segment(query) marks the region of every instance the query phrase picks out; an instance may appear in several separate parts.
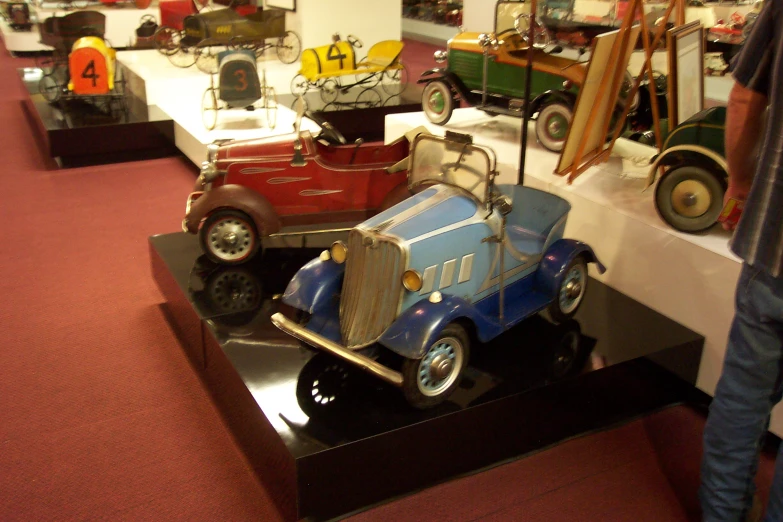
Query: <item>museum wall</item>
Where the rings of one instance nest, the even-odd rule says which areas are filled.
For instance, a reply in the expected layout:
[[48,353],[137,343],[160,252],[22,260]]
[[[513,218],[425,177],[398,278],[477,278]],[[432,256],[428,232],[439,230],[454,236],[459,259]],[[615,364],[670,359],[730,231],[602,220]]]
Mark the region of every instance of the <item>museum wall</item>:
[[400,0],[297,0],[297,16],[303,49],[319,46],[330,42],[333,34],[338,31],[344,39],[349,33],[356,36],[368,46],[382,40],[397,40],[401,38],[401,16],[402,4]]

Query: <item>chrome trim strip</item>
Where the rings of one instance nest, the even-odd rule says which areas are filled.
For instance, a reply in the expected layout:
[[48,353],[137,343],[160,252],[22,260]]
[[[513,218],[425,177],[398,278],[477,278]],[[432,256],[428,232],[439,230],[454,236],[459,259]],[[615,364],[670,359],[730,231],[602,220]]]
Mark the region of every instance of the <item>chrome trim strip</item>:
[[300,196],[308,197],[317,196],[327,195],[344,192],[342,190],[331,190],[325,189],[327,190],[311,189],[306,189],[299,192]]
[[471,253],[462,257],[458,278],[458,284],[460,284],[470,280],[471,276],[473,260],[474,260],[475,253]]
[[[540,261],[542,256],[539,255],[529,258],[527,262],[507,271],[503,274],[503,278],[507,279],[526,270]],[[497,255],[493,262],[491,270],[490,270],[487,278],[483,283],[480,289],[475,293],[479,294],[487,290],[500,282],[500,277],[498,276],[490,278],[489,275],[494,272],[494,268],[499,257]]]
[[395,386],[401,387],[403,383],[403,378],[402,374],[384,366],[376,361],[358,353],[354,352],[315,333],[310,331],[288,319],[280,313],[274,313],[271,318],[272,323],[282,331],[301,341],[334,355],[374,375]]
[[434,282],[437,269],[437,265],[433,265],[428,267],[424,270],[422,278],[423,280],[422,287],[419,293],[421,295],[427,294],[433,291],[434,286]]
[[440,280],[439,289],[447,288],[452,285],[456,264],[456,259],[450,259],[444,263],[443,268],[442,274]]
[[336,229],[313,230],[302,231],[292,232],[283,232],[271,234],[270,233],[267,237],[271,238],[280,237],[299,236],[308,235],[326,234],[342,232],[350,232],[351,228],[334,228]]
[[[302,181],[306,181],[312,179],[311,177],[274,177],[266,180],[266,184],[281,184],[297,182]],[[274,169],[270,168],[265,171],[270,172],[277,170],[285,170],[283,169]],[[262,170],[261,168],[257,170]]]
[[[271,172],[275,172],[285,170],[282,168],[276,168],[254,167],[248,167],[239,170],[240,174],[252,175],[253,174],[262,174]],[[269,183],[269,181],[266,182]]]
[[[457,190],[442,184],[432,186],[437,191],[432,196],[406,210],[394,216],[388,220],[372,228],[375,232],[380,232],[401,224],[416,216],[422,212],[431,208],[452,196],[452,194]],[[366,230],[371,229],[362,223],[356,227]]]

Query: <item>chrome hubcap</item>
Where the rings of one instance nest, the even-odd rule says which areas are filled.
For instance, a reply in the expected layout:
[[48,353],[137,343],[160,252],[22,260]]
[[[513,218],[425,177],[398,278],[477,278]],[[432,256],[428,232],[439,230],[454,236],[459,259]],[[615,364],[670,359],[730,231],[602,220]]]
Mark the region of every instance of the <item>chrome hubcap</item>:
[[582,287],[581,283],[577,281],[572,280],[567,283],[566,288],[566,295],[572,299],[578,297],[582,291]]
[[459,375],[459,370],[462,366],[464,354],[460,341],[456,338],[448,337],[439,340],[431,347],[419,364],[417,383],[419,390],[423,395],[431,397],[438,396],[449,388],[456,380]]
[[452,359],[451,361],[446,354],[440,354],[434,358],[430,365],[430,374],[432,378],[437,380],[447,378],[453,367]]
[[242,220],[235,218],[229,218],[220,221],[215,224],[210,231],[209,236],[209,245],[212,252],[218,257],[226,261],[234,261],[239,260],[247,256],[250,252],[253,246],[253,234],[248,224]]
[[698,217],[706,213],[711,206],[712,200],[709,190],[704,184],[696,180],[684,180],[676,185],[672,191],[671,200],[673,210],[677,213],[685,217],[693,218]]

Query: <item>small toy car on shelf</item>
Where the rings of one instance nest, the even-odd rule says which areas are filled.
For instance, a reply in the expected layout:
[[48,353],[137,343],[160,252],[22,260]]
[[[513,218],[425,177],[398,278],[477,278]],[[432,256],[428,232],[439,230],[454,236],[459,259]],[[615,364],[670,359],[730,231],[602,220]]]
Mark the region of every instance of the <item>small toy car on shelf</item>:
[[658,179],[655,191],[655,206],[658,213],[665,222],[677,230],[692,233],[705,230],[715,225],[723,207],[723,200],[728,180],[728,168],[725,158],[724,146],[726,107],[719,106],[703,110],[677,126],[667,136],[660,154],[656,156],[650,168],[647,180],[648,188]]
[[[243,16],[233,9],[224,8],[213,10],[203,10],[196,14],[189,15],[184,19],[182,31],[170,26],[163,26],[156,32],[156,44],[160,52],[166,55],[175,66],[188,67],[196,63],[201,69],[200,60],[208,62],[214,61],[214,57],[209,48],[215,46],[230,46],[248,49],[260,54],[274,47],[278,57],[282,63],[292,63],[298,59],[301,51],[301,40],[295,32],[286,29],[285,11],[278,9],[258,10]],[[209,73],[211,65],[205,65],[203,70]]]
[[40,64],[44,73],[39,83],[39,93],[50,103],[77,98],[81,100],[89,100],[95,105],[105,106],[109,112],[125,113],[125,103],[124,82],[116,69],[115,52],[102,37],[104,30],[105,16],[99,12],[81,11],[62,17],[49,17],[40,26],[42,43],[53,46],[55,50],[50,62]]
[[[562,322],[574,315],[582,301],[588,284],[587,264],[595,261],[600,271],[604,270],[589,245],[562,237],[570,205],[557,195],[522,186],[495,185],[495,158],[492,150],[473,145],[470,136],[449,134],[444,138],[420,134],[414,141],[408,174],[408,187],[415,195],[350,230],[347,243],[339,241],[297,272],[283,296],[283,302],[300,311],[299,322],[274,313],[272,323],[310,346],[331,353],[402,389],[409,404],[423,409],[442,403],[456,389],[467,365],[473,341],[487,342],[529,316],[546,309],[555,321]],[[390,350],[403,358],[400,370],[380,363],[377,350]]]
[[[339,34],[334,34],[332,44],[303,51],[300,72],[292,79],[291,92],[296,95],[304,94],[310,88],[319,89],[321,97],[325,103],[334,102],[340,93],[344,93],[355,87],[365,88],[356,99],[358,103],[366,102],[373,106],[380,103],[380,95],[371,89],[380,83],[383,90],[389,95],[399,95],[407,85],[407,69],[400,59],[404,43],[394,40],[387,40],[376,43],[369,49],[366,58],[356,61],[356,50],[363,47],[362,41],[355,36],[349,34],[346,41],[341,40]],[[355,81],[346,83],[344,78],[354,75]]]
[[[557,152],[562,149],[573,114],[579,89],[585,80],[587,62],[558,56],[544,50],[550,43],[549,31],[536,21],[534,42],[528,42],[529,3],[519,1],[499,0],[496,5],[495,26],[493,33],[462,32],[449,40],[447,51],[436,51],[434,58],[443,67],[425,71],[417,82],[424,84],[421,107],[429,120],[436,124],[446,124],[461,100],[491,115],[501,114],[523,117],[525,110],[525,80],[529,45],[535,47],[529,110],[531,117],[537,113],[535,129],[538,140],[546,149]],[[631,89],[631,79],[629,74],[621,91],[621,97]],[[625,104],[621,99],[617,109]]]
[[405,136],[390,143],[365,143],[360,139],[349,145],[340,132],[325,121],[319,122],[323,130],[315,136],[299,127],[304,110],[302,103],[297,114],[296,133],[281,141],[280,137],[228,142],[208,145],[208,159],[203,165],[193,193],[188,196],[183,224],[183,231],[199,235],[203,251],[212,261],[223,264],[238,264],[249,261],[260,249],[264,237],[301,237],[309,234],[344,230],[409,195],[405,179],[410,141]]
[[277,98],[274,88],[267,84],[265,70],[262,74],[262,80],[259,79],[255,53],[247,50],[229,50],[221,52],[218,56],[219,66],[219,84],[215,83],[215,75],[210,75],[210,85],[205,92],[202,99],[202,120],[207,130],[212,130],[216,127],[219,110],[237,109],[250,110],[263,109],[267,127],[274,129],[276,125],[277,107]]

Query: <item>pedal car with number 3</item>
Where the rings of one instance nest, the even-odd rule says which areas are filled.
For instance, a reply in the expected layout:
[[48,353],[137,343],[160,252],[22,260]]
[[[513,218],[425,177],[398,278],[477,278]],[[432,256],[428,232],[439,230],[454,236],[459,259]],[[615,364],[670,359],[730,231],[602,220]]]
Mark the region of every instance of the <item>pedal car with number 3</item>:
[[206,130],[212,130],[216,127],[219,110],[236,109],[241,109],[250,111],[258,109],[264,111],[264,116],[267,128],[274,129],[276,125],[277,107],[277,98],[274,88],[267,84],[265,70],[260,81],[257,67],[256,56],[252,51],[242,50],[229,50],[221,52],[218,56],[219,65],[218,84],[215,83],[215,75],[210,75],[210,85],[204,93],[202,101],[202,119]]
[[354,88],[363,88],[356,99],[358,103],[372,106],[381,105],[380,94],[372,89],[379,84],[388,95],[399,95],[407,85],[407,69],[401,60],[403,42],[392,40],[381,41],[370,47],[365,58],[357,60],[355,51],[363,47],[363,42],[354,35],[348,35],[347,40],[343,41],[338,34],[334,34],[332,43],[328,45],[304,50],[302,54],[300,71],[291,81],[291,92],[296,95],[302,95],[310,89],[319,89],[322,100],[326,103],[334,102],[341,93],[345,93]]
[[656,156],[650,168],[647,180],[648,187],[654,184],[657,178],[654,201],[659,216],[674,229],[684,232],[694,233],[710,229],[717,221],[723,208],[723,201],[728,181],[728,169],[724,150],[726,107],[718,106],[701,111],[675,127],[666,138],[660,154]]
[[187,199],[183,231],[199,235],[202,250],[212,261],[222,264],[239,264],[248,261],[261,249],[264,237],[290,237],[296,239],[311,234],[348,228],[409,195],[405,178],[410,141],[404,136],[386,145],[380,142],[365,143],[360,139],[349,145],[342,134],[325,121],[320,122],[321,132],[314,136],[300,127],[305,105],[301,102],[298,108],[294,135],[229,142],[208,145],[208,160],[204,162],[194,190]]
[[[588,263],[595,262],[600,272],[604,270],[589,245],[562,237],[570,205],[558,196],[521,185],[495,185],[495,155],[490,149],[473,145],[470,136],[448,133],[446,138],[420,134],[413,142],[407,186],[415,195],[352,229],[346,243],[339,241],[301,269],[288,285],[282,301],[299,311],[298,322],[278,313],[271,320],[280,328],[313,348],[331,353],[402,389],[406,399],[413,407],[428,408],[444,402],[458,386],[467,365],[472,343],[489,341],[535,313],[546,310],[557,323],[572,317],[582,302],[588,283]],[[379,363],[385,349],[400,356],[400,367]]]

